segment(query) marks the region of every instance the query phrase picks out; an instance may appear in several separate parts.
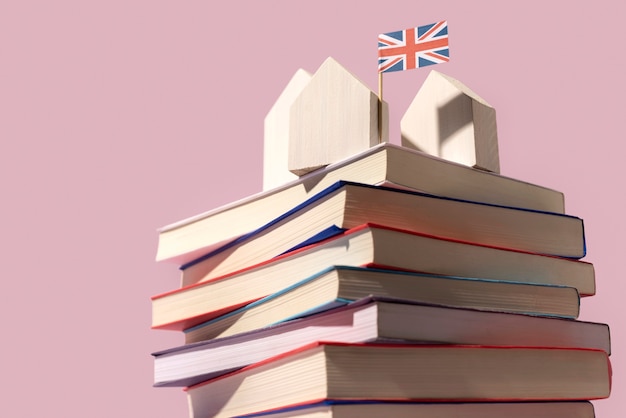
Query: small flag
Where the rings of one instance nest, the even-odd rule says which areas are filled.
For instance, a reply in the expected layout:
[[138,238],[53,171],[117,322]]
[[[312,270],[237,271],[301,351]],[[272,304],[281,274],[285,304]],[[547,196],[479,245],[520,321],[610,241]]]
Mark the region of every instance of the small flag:
[[441,63],[449,61],[448,30],[447,21],[442,21],[437,23],[379,35],[378,41],[379,73],[408,70]]

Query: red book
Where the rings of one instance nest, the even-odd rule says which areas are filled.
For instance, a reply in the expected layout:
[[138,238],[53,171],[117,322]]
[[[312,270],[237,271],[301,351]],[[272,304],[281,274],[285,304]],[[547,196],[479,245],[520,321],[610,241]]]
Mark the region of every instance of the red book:
[[599,350],[558,348],[439,345],[349,344],[321,342],[305,346],[220,377],[186,388],[192,417],[230,417],[326,400],[353,401],[489,402],[538,401],[571,401],[601,399],[609,396],[611,385],[611,369],[607,353]]
[[[342,234],[312,245],[304,247],[245,269],[152,297],[153,319],[153,328],[181,330],[191,327],[293,285],[333,265],[372,267],[420,272],[441,275],[515,282],[570,286],[576,288],[581,296],[593,295],[595,291],[595,278],[593,264],[582,261],[536,254],[448,239],[371,224],[366,224],[351,229]],[[188,268],[183,274],[192,273]]]
[[338,308],[228,337],[208,340],[192,344],[187,344],[153,353],[155,386],[190,386],[316,341],[355,342],[377,342],[400,341],[417,343],[572,348],[602,349],[610,355],[610,331],[608,325],[576,320],[520,314],[513,314],[412,303],[401,300],[368,297]]

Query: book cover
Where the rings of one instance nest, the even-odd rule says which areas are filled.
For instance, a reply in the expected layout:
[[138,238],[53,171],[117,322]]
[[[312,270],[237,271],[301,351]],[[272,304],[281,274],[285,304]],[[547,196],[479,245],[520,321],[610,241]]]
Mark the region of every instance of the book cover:
[[[231,203],[162,227],[158,231],[157,261],[169,260],[178,264],[184,264],[214,249],[206,246],[203,236],[210,230],[216,246],[226,243],[268,222],[293,208],[337,181],[342,180],[374,185],[385,184],[458,199],[559,213],[564,213],[564,198],[562,193],[548,188],[500,175],[479,170],[386,142],[304,176],[277,188],[255,194]],[[437,177],[427,174],[437,172]]]
[[494,312],[410,302],[405,300],[376,297],[367,297],[333,309],[302,318],[221,338],[182,345],[153,353],[154,359],[155,386],[186,386],[262,360],[316,341],[360,342],[391,341],[512,346],[563,347],[591,348],[611,353],[609,325],[585,321]]
[[422,272],[433,274],[529,283],[562,285],[576,288],[581,296],[588,296],[595,293],[595,277],[593,264],[578,260],[546,256],[446,239],[377,225],[366,224],[349,230],[337,237],[291,252],[240,271],[202,282],[203,274],[201,263],[184,271],[189,282],[193,284],[152,297],[153,317],[153,327],[158,328],[180,330],[193,326],[283,289],[333,264],[373,267]]
[[264,327],[338,307],[369,296],[400,299],[415,302],[493,311],[576,318],[579,311],[579,294],[573,287],[465,278],[346,266],[331,266],[295,284],[226,314],[184,330],[186,344],[213,338],[219,338]]
[[[581,258],[586,255],[583,219],[570,215],[449,198],[413,191],[343,181],[339,181],[267,223],[181,266],[182,271],[201,262],[209,277],[215,277],[256,263],[294,249],[317,242],[363,223],[372,223],[432,235],[542,254],[574,258]],[[213,234],[206,234],[205,242],[207,248],[215,246]]]
[[222,417],[247,414],[281,407],[287,405],[320,401],[324,399],[444,402],[575,401],[601,399],[610,396],[611,372],[610,362],[605,352],[599,350],[546,348],[443,345],[354,344],[319,342],[268,359],[223,376],[186,388],[192,417],[209,416]]

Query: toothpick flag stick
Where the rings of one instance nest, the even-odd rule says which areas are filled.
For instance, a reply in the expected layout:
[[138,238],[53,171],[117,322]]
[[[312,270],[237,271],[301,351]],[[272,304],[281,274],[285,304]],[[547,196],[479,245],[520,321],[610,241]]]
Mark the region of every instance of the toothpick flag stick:
[[384,72],[403,71],[441,63],[449,61],[448,30],[447,20],[440,22],[399,31],[381,34],[378,37],[379,100],[378,104],[379,108],[379,139],[383,124],[382,121],[383,79],[382,75]]
[[383,120],[383,81],[382,72],[379,72],[378,77],[378,125],[379,139],[379,143],[383,142],[382,141]]

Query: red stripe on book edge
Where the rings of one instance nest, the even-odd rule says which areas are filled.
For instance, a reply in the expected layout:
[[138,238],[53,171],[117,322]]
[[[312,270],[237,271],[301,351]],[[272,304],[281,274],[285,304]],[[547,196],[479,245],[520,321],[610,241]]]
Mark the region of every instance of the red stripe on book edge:
[[[264,298],[271,295],[266,295],[261,297],[237,304],[228,306],[221,309],[203,313],[190,317],[154,326],[151,326],[151,329],[181,331],[195,326],[207,321],[211,320]],[[357,266],[348,266],[347,267],[368,268],[368,267],[377,268],[378,265],[371,263]],[[393,270],[401,272],[413,272],[420,273],[416,271],[387,268],[387,270]],[[177,290],[169,292],[174,294]],[[346,266],[334,266],[337,267],[346,267]],[[382,266],[378,268],[385,268]]]
[[354,234],[362,230],[370,228],[370,224],[362,224],[326,239],[278,256],[274,257],[253,265],[213,278],[209,280],[196,283],[187,286],[162,293],[151,297],[152,300],[193,288],[198,287],[220,280],[224,280],[242,273],[253,270],[301,253],[309,250],[312,248],[323,245],[328,242],[339,239],[347,235]]
[[486,349],[509,350],[530,350],[534,351],[539,350],[544,351],[548,350],[553,351],[586,351],[602,353],[606,359],[609,370],[609,376],[611,376],[611,368],[609,356],[605,351],[598,349],[575,347],[543,347],[479,345],[457,344],[435,344],[387,343],[377,342],[373,343],[365,342],[342,342],[319,340],[279,354],[230,372],[202,382],[183,388],[184,391],[212,383],[218,380],[245,372],[296,354],[322,346],[378,347],[383,348],[388,347],[392,347],[400,349],[417,349],[421,350],[434,349],[440,350],[444,349],[449,350]]
[[302,352],[309,350],[322,345],[322,343],[318,341],[310,343],[301,346],[295,349],[287,351],[252,364],[248,365],[229,373],[224,374],[209,380],[202,382],[196,384],[188,387],[183,388],[184,391],[205,385],[215,381],[223,379],[230,376],[238,374],[251,369],[257,368],[263,365],[274,362],[283,358],[291,356],[296,354]]
[[207,321],[226,314],[263,298],[262,296],[260,298],[251,300],[209,312],[204,313],[178,320],[154,326],[151,326],[151,329],[181,331],[195,326]]

